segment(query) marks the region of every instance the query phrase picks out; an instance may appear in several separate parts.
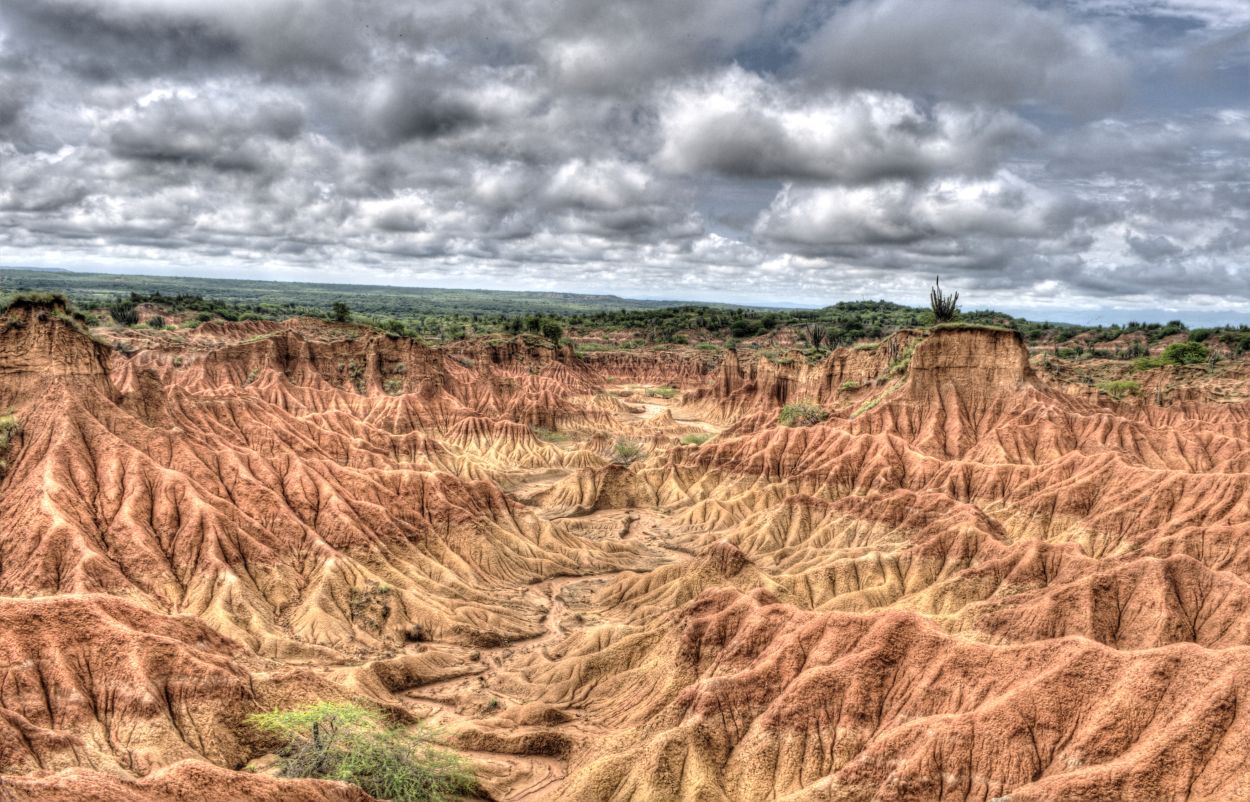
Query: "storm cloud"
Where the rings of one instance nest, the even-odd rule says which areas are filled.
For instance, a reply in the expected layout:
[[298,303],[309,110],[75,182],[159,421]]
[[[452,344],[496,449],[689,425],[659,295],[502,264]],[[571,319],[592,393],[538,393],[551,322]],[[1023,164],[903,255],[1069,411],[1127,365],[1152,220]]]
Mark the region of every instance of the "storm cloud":
[[1246,5],[1228,0],[704,0],[696,3],[443,0],[8,0],[0,5],[0,263],[245,276],[617,292],[626,295],[808,304],[867,297],[919,301],[933,272],[975,304],[1037,311],[1105,308],[1190,310],[1244,319],[1250,308],[1250,127]]

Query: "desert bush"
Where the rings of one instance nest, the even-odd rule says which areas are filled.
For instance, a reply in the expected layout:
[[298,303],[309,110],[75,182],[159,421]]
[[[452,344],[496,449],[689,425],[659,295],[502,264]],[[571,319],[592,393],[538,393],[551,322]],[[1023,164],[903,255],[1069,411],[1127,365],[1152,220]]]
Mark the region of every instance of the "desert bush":
[[854,381],[849,381],[849,380],[842,383],[838,389],[842,392],[852,392],[860,388],[860,384]]
[[402,393],[404,388],[404,382],[402,379],[394,378],[388,378],[383,381],[383,388],[385,393],[392,395],[398,395]]
[[792,427],[810,426],[826,419],[829,414],[821,407],[811,403],[794,403],[783,406],[779,413],[778,420],[781,425]]
[[332,779],[356,784],[374,797],[397,802],[441,802],[474,789],[475,783],[466,760],[437,745],[432,731],[420,725],[410,730],[388,725],[379,713],[361,706],[347,703],[319,702],[296,709],[253,714],[246,719],[254,728],[279,738],[283,743],[278,752],[280,772],[286,777]]
[[623,465],[628,465],[638,460],[642,455],[642,449],[637,443],[619,438],[614,445],[614,451],[613,460],[616,464]]
[[1139,394],[1141,388],[1138,382],[1131,380],[1118,380],[1114,381],[1109,381],[1098,385],[1098,388],[1114,399],[1119,400],[1131,395],[1135,396]]
[[20,425],[15,415],[11,414],[0,415],[0,478],[4,477],[8,469],[7,456],[6,452],[12,441],[20,433]]
[[1135,370],[1145,370],[1164,366],[1172,364],[1176,365],[1197,364],[1208,361],[1210,354],[1209,349],[1201,342],[1188,341],[1169,344],[1161,355],[1135,359],[1133,365]]
[[117,300],[108,306],[108,313],[115,323],[124,326],[132,326],[138,323],[139,319],[134,302],[129,300]]
[[148,320],[148,326],[153,329],[163,330],[166,325],[166,320],[161,315],[155,315]]
[[15,415],[11,414],[0,415],[0,451],[7,449],[13,439],[20,431],[20,425]]
[[730,327],[730,332],[734,338],[747,338],[755,336],[761,333],[765,329],[760,321],[750,318],[742,318],[733,322]]
[[1197,364],[1207,361],[1209,354],[1209,349],[1203,343],[1194,341],[1172,343],[1167,346],[1163,354],[1164,360],[1171,364]]
[[533,432],[536,438],[545,442],[554,443],[568,442],[571,438],[569,434],[548,429],[541,427],[533,427]]
[[652,388],[648,388],[645,392],[646,396],[667,399],[671,399],[675,397],[677,393],[676,389],[669,387],[656,387]]
[[711,434],[689,434],[682,437],[680,441],[682,444],[689,445],[701,445],[706,442],[711,438]]

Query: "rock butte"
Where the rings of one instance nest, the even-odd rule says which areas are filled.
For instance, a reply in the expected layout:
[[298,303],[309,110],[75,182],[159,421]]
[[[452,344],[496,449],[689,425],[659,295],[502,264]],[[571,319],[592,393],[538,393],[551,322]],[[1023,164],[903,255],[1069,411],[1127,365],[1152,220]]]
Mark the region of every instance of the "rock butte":
[[[19,303],[0,322],[0,405],[21,420],[0,491],[0,799],[367,799],[357,788],[330,782],[279,779],[264,772],[267,744],[243,722],[247,713],[322,699],[357,699],[385,707],[399,722],[429,719],[476,763],[484,797],[499,800],[1130,800],[1250,798],[1250,584],[1250,406],[1200,376],[1160,371],[1147,398],[1113,402],[1032,365],[1022,341],[1011,331],[964,328],[897,333],[874,348],[840,349],[818,364],[751,361],[743,353],[645,350],[590,354],[482,339],[434,349],[365,328],[307,320],[202,325],[174,336],[145,335],[129,356],[93,340],[55,307]],[[778,407],[795,399],[823,404],[830,417],[808,428],[779,427]],[[628,465],[612,460],[618,437],[638,443],[642,456]],[[661,382],[681,391],[669,400],[642,391]],[[1228,380],[1244,390],[1245,367],[1237,363]]]

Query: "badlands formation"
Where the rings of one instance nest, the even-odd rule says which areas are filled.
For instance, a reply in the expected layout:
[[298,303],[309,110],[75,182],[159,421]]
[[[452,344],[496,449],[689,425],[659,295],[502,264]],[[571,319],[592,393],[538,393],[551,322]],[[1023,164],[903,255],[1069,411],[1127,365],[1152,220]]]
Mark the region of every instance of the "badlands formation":
[[[818,800],[1229,800],[1250,797],[1250,620],[1250,415],[1242,366],[1234,361],[1216,383],[1204,367],[1151,370],[1140,396],[1112,401],[1006,330],[959,328],[900,332],[875,345],[835,350],[817,365],[690,348],[589,353],[497,337],[433,348],[367,328],[316,321],[209,323],[176,332],[98,332],[126,345],[110,349],[57,307],[18,303],[0,321],[0,407],[21,422],[6,450],[0,512],[0,799],[188,799],[365,800],[359,788],[331,781],[278,779],[266,766],[274,746],[245,723],[247,714],[323,700],[353,700],[382,708],[397,722],[429,721],[474,764],[482,799],[606,802],[814,802]],[[829,417],[810,426],[779,426],[778,409],[797,400],[822,405]]]

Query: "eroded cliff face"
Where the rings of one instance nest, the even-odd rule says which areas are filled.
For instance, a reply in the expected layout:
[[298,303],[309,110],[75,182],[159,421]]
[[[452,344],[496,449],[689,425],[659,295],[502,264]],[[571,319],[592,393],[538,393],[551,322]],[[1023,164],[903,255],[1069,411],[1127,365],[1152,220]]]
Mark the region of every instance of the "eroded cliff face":
[[[837,350],[821,363],[645,350],[583,359],[518,339],[431,348],[363,328],[312,321],[204,325],[188,332],[135,334],[123,353],[95,340],[62,308],[22,305],[0,320],[0,407],[18,420],[0,490],[0,796],[50,800],[94,790],[100,800],[186,798],[210,786],[224,798],[355,799],[360,793],[333,783],[287,781],[236,771],[271,748],[243,723],[246,713],[321,699],[357,699],[384,706],[399,722],[428,718],[476,760],[485,795],[502,800],[909,800],[1232,799],[1250,795],[1248,718],[1238,715],[1250,652],[1250,408],[1204,380],[1119,404],[1099,399],[1054,371],[1037,374],[1016,334],[987,328],[902,332],[875,346]],[[799,401],[822,405],[829,417],[807,428],[778,425],[778,408]]]
[[113,389],[109,379],[109,348],[86,337],[84,324],[76,320],[59,304],[33,304],[21,302],[11,307],[0,321],[0,407],[8,409],[40,401],[47,394],[67,386],[111,395]]

